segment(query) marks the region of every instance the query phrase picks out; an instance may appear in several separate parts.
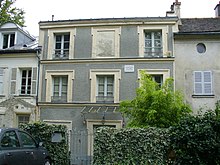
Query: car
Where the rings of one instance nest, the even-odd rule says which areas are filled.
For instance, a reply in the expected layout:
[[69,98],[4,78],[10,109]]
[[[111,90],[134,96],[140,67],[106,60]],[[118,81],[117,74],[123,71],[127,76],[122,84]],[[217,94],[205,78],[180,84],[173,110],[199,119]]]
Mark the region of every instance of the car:
[[24,131],[17,128],[0,128],[0,165],[51,165],[52,163],[51,158],[47,150],[42,146],[42,142],[38,142],[28,133]]

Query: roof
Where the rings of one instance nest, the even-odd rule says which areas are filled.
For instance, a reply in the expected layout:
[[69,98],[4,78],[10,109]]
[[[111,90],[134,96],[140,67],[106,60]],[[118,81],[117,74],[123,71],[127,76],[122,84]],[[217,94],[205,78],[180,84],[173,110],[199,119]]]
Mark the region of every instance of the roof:
[[182,26],[181,24],[179,28],[179,33],[197,33],[214,32],[220,32],[220,18],[187,18],[185,19],[181,19]]

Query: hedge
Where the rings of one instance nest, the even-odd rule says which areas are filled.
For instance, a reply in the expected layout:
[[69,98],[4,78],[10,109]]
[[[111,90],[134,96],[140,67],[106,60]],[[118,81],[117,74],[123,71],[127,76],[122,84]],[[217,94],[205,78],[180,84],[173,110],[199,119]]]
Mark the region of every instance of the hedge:
[[[24,130],[28,132],[36,139],[40,139],[43,143],[43,144],[50,154],[54,165],[69,165],[70,158],[69,155],[67,139],[67,135],[66,134],[67,130],[66,126],[62,125],[49,125],[43,122],[34,122],[36,123],[22,124],[19,127]],[[54,132],[61,132],[63,137],[61,142],[52,142],[51,140]]]
[[168,129],[159,129],[155,128],[139,129],[138,128],[122,129],[107,128],[103,127],[105,128],[98,129],[95,134],[94,143],[94,159],[93,164],[96,165],[106,164],[107,165],[123,165],[131,164],[145,165],[150,164],[165,165],[167,158],[167,149],[169,145]]

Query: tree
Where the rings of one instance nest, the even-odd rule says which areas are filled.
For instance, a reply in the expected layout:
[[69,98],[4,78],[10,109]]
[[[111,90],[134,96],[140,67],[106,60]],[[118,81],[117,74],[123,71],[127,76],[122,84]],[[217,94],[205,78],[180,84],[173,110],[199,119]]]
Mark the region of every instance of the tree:
[[24,20],[24,14],[25,12],[21,9],[19,9],[15,7],[13,7],[13,3],[14,4],[16,0],[0,0],[0,25],[1,25],[7,22],[12,22],[21,26],[24,26],[25,21]]
[[166,128],[177,124],[180,120],[180,118],[192,112],[190,106],[183,101],[183,95],[178,91],[173,91],[173,79],[169,78],[160,88],[156,82],[152,80],[152,77],[145,72],[141,72],[141,78],[140,82],[141,86],[136,90],[136,96],[133,100],[129,101],[122,101],[120,104],[120,110],[128,119],[128,127],[147,127],[151,126],[155,127]]

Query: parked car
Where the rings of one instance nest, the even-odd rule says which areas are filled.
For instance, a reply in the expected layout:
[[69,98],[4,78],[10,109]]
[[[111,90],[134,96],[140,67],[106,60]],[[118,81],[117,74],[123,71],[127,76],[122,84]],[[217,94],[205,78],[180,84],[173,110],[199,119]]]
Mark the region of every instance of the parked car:
[[47,150],[43,147],[41,142],[37,142],[30,134],[24,131],[20,130],[16,128],[0,128],[0,165],[51,165],[51,159]]

